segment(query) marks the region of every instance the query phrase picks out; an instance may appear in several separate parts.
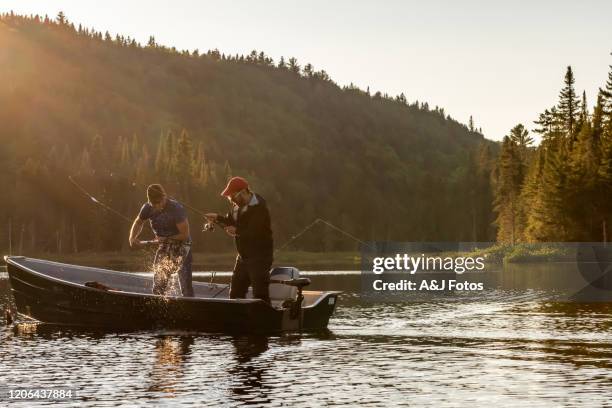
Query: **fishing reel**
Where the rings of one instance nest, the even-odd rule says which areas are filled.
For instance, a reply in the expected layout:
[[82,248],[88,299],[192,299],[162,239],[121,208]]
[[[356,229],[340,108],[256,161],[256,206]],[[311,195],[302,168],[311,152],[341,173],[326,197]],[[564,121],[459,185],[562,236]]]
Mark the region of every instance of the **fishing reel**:
[[205,223],[204,223],[202,231],[204,232],[208,232],[208,231],[212,232],[215,230],[216,226],[218,226],[222,228],[225,228],[226,226],[225,224],[217,221],[210,221]]

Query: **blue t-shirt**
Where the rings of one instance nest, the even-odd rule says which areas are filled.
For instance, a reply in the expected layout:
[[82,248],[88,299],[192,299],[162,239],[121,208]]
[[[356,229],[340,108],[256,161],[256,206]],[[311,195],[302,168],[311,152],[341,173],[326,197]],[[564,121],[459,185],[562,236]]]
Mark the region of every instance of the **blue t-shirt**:
[[155,210],[150,203],[145,203],[140,210],[139,217],[142,220],[149,220],[152,229],[157,236],[162,237],[167,237],[175,235],[179,233],[177,225],[187,219],[187,215],[183,206],[175,200],[167,199],[165,207],[160,211]]

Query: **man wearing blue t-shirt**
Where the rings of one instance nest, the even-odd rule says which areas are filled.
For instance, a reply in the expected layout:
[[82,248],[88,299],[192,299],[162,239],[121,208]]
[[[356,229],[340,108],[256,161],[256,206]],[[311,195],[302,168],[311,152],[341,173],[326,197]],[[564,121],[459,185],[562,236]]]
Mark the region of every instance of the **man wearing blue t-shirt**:
[[154,261],[154,276],[153,293],[162,295],[166,292],[171,275],[178,272],[182,296],[193,297],[191,240],[188,221],[185,209],[180,203],[173,199],[168,198],[161,184],[153,184],[147,187],[148,202],[143,205],[131,228],[129,240],[131,248],[146,244],[138,239],[145,221],[148,220],[155,235],[154,243],[159,244]]

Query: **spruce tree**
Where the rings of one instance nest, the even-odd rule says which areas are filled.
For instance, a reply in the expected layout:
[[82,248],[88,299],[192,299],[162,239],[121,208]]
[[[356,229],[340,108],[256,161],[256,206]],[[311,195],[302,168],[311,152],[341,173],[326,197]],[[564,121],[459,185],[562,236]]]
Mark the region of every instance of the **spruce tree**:
[[601,139],[604,129],[604,97],[603,92],[601,89],[598,95],[597,102],[593,113],[592,126],[593,136],[598,139]]
[[183,198],[189,200],[190,196],[190,188],[192,184],[192,177],[194,173],[193,152],[193,145],[192,140],[187,131],[183,129],[178,139],[175,151],[172,159],[173,167],[172,169],[174,177],[179,187],[179,189]]
[[567,138],[571,140],[575,140],[575,133],[579,112],[579,105],[574,88],[575,78],[571,66],[568,66],[564,79],[564,86],[560,93],[558,107],[558,116],[562,124],[562,128]]
[[177,143],[176,149],[173,156],[173,166],[174,174],[179,182],[187,182],[191,177],[193,173],[193,146],[191,138],[186,130],[182,130]]
[[517,125],[511,129],[509,137],[521,150],[526,150],[533,144],[534,140],[529,134],[528,130],[521,124]]
[[296,58],[292,57],[289,60],[289,70],[294,73],[297,74],[301,73],[300,72],[300,67]]
[[168,146],[167,140],[166,140],[168,136],[162,132],[159,139],[157,151],[154,165],[156,173],[158,177],[162,176],[165,172],[167,168],[168,156],[167,146]]
[[59,11],[58,16],[57,14],[56,20],[58,23],[58,24],[63,26],[67,24],[67,20],[65,15],[63,11]]
[[612,115],[612,65],[609,65],[609,69],[608,76],[604,89],[600,88],[600,92],[603,96],[605,115]]
[[520,207],[519,198],[524,176],[522,164],[518,146],[509,136],[505,136],[503,140],[499,158],[495,194],[495,210],[497,214],[496,223],[498,227],[497,240],[500,242],[515,244],[522,233],[522,227],[519,222],[520,216]]

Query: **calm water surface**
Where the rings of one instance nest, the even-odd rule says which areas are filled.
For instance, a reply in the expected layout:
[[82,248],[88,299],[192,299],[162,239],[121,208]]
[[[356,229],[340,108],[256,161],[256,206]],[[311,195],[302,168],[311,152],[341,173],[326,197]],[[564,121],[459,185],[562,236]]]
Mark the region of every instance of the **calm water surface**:
[[[79,391],[79,400],[66,404],[97,407],[122,405],[217,406],[253,405],[304,407],[332,405],[360,406],[491,406],[492,400],[501,406],[604,406],[612,402],[612,303],[569,303],[552,301],[549,291],[541,289],[504,289],[502,285],[487,290],[477,300],[458,297],[402,303],[364,302],[360,297],[360,275],[346,273],[319,273],[311,275],[314,289],[345,290],[327,333],[262,337],[211,335],[187,332],[94,333],[28,324],[0,328],[0,387],[70,387]],[[0,304],[10,302],[5,274],[0,276]]]

